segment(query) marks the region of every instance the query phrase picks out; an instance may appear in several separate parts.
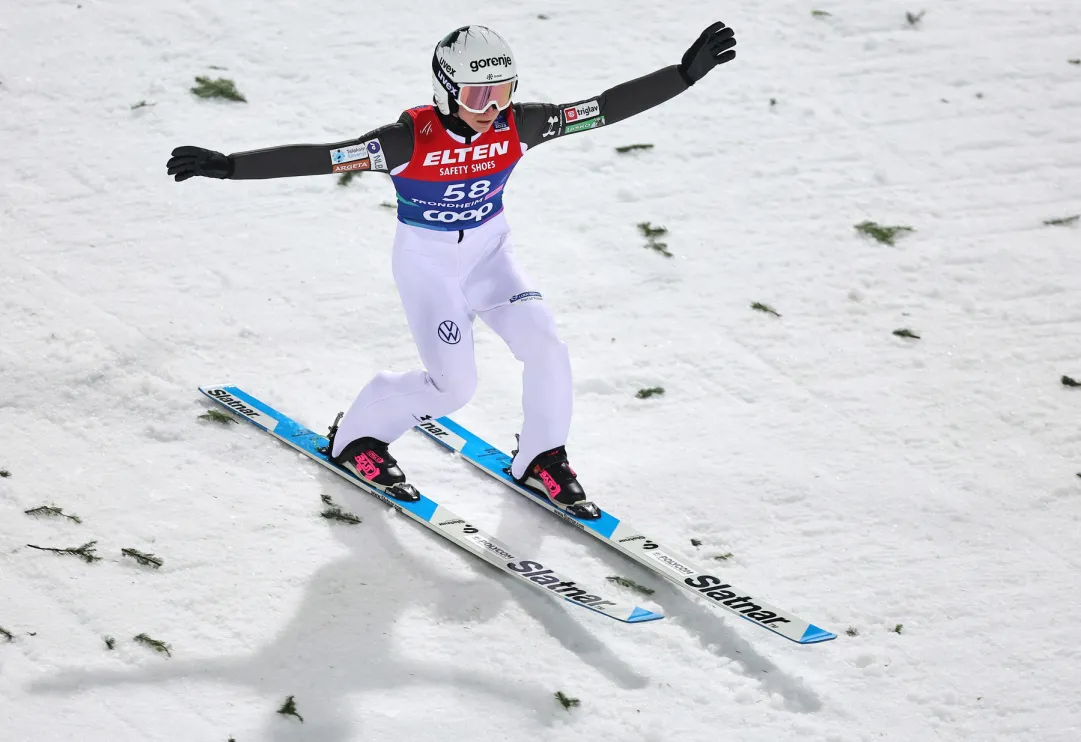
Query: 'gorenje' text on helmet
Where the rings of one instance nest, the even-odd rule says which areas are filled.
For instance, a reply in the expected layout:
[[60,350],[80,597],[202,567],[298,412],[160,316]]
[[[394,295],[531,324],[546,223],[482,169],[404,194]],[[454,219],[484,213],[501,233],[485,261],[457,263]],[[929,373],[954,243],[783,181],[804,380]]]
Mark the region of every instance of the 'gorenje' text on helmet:
[[432,63],[434,103],[443,114],[450,115],[458,111],[457,101],[462,85],[491,85],[512,81],[517,85],[517,72],[513,55],[507,42],[495,32],[485,26],[471,25],[456,29],[441,40],[434,50]]

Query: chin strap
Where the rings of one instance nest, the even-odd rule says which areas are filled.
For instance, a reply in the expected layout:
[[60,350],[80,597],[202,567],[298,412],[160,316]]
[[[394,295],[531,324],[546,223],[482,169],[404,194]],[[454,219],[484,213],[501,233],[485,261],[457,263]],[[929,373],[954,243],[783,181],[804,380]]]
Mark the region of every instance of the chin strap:
[[464,138],[467,144],[479,134],[456,115],[446,115],[437,109],[436,114],[440,121],[447,130],[456,134]]

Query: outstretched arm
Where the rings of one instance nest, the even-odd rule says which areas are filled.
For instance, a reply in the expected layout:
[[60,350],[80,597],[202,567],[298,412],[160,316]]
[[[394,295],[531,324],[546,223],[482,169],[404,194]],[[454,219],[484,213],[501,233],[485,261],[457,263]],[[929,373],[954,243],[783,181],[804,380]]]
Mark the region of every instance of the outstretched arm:
[[616,86],[593,98],[561,105],[538,103],[515,104],[514,113],[521,141],[528,146],[532,147],[565,135],[616,123],[660,104],[678,95],[699,80],[714,67],[735,58],[735,40],[733,31],[719,21],[706,29],[685,53],[680,64],[668,66],[647,75]]
[[236,179],[261,179],[315,175],[364,170],[388,172],[410,160],[413,148],[412,122],[407,113],[399,121],[376,129],[358,138],[336,143],[288,145],[225,155],[219,152],[191,146],[175,148],[167,164],[168,172],[179,182],[194,176]]

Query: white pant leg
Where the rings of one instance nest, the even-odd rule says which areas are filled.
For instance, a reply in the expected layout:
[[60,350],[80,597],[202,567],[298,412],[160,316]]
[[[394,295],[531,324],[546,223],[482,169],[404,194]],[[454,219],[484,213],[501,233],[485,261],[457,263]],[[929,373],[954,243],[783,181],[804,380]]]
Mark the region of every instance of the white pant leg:
[[512,475],[521,477],[529,463],[540,453],[565,444],[569,433],[573,402],[572,376],[569,351],[559,337],[552,312],[517,265],[509,240],[506,236],[497,249],[478,262],[468,276],[465,286],[466,297],[485,323],[505,341],[516,358],[524,364],[522,401],[524,416],[518,453],[513,462]]
[[332,453],[336,455],[350,442],[367,435],[389,443],[404,435],[422,415],[439,416],[449,414],[464,405],[476,391],[477,375],[473,347],[472,321],[474,316],[460,288],[457,245],[444,239],[423,239],[410,230],[400,229],[395,238],[393,253],[393,273],[409,326],[425,369],[402,373],[380,372],[364,387],[342,419]]

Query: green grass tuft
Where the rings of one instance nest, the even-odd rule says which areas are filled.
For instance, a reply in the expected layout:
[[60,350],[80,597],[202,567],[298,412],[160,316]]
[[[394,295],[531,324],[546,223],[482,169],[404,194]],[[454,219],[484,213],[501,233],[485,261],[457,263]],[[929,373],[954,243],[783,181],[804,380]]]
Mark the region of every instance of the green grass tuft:
[[662,226],[654,226],[649,222],[640,222],[637,226],[641,234],[647,238],[647,243],[645,247],[660,253],[666,257],[673,257],[672,253],[667,250],[667,243],[657,241],[657,237],[667,234],[668,230]]
[[221,98],[233,101],[247,102],[245,97],[237,91],[234,81],[220,77],[214,80],[204,76],[197,76],[195,80],[197,85],[189,90],[197,96],[203,98]]
[[210,421],[225,425],[232,423],[238,424],[238,422],[233,415],[214,409],[209,409],[203,414],[198,416],[198,419]]
[[321,516],[329,520],[334,520],[351,524],[358,524],[362,523],[362,519],[351,513],[342,511],[341,507],[334,503],[329,495],[324,494],[320,497],[327,507],[321,512]]
[[348,185],[359,173],[359,171],[348,171],[341,174],[337,182],[338,186],[343,187]]
[[10,643],[14,641],[14,635],[7,630],[3,627],[0,627],[0,636],[4,637],[6,641]]
[[638,150],[647,150],[651,149],[655,146],[650,143],[636,143],[638,144],[625,145],[616,147],[615,150],[618,153],[625,153]]
[[299,719],[303,724],[304,720],[303,717],[298,713],[295,702],[295,699],[292,695],[287,697],[287,698],[277,712],[279,714],[293,716]]
[[902,328],[893,331],[893,335],[904,338],[921,339],[920,336],[915,334],[906,328]]
[[751,308],[755,310],[763,312],[772,314],[778,317],[783,316],[775,310],[772,306],[757,301],[751,304]]
[[698,539],[694,538],[691,538],[690,541],[693,547],[699,547],[702,545],[702,541]]
[[43,505],[32,509],[25,510],[24,513],[33,516],[39,516],[61,517],[66,518],[81,525],[82,521],[78,516],[63,513],[62,508],[58,508],[54,506],[47,506]]
[[1081,215],[1072,215],[1067,217],[1044,220],[1044,225],[1051,226],[1071,226],[1075,224],[1081,219]]
[[171,648],[165,642],[152,638],[145,633],[141,633],[134,637],[133,640],[150,648],[159,653],[165,654],[171,658]]
[[571,707],[576,707],[580,706],[580,700],[577,698],[573,698],[566,695],[561,691],[557,691],[554,696],[558,702],[562,705],[565,710],[569,711]]
[[652,589],[638,584],[632,580],[618,576],[610,576],[606,578],[608,581],[630,589],[645,595],[652,595],[655,591]]
[[845,632],[848,636],[853,637],[857,636],[859,632],[857,628],[850,626]]
[[11,477],[11,472],[8,470],[4,469],[0,469],[0,478],[7,478]]
[[715,560],[722,561],[726,561],[730,559],[734,556],[732,552],[726,552],[725,554],[717,555],[712,558]]
[[870,237],[883,244],[893,246],[897,237],[902,234],[906,233],[915,232],[913,228],[906,226],[883,226],[871,221],[864,221],[854,227],[857,231],[866,236]]
[[665,389],[662,387],[652,387],[638,390],[635,396],[639,399],[644,399],[665,394]]
[[73,555],[78,556],[86,562],[91,563],[102,560],[95,553],[95,546],[98,541],[90,541],[77,548],[67,548],[63,549],[50,547],[42,547],[31,544],[27,544],[28,547],[44,551],[49,551],[60,554]]
[[668,230],[662,226],[654,226],[649,222],[642,222],[637,224],[638,229],[643,236],[650,239],[667,234]]
[[906,12],[906,17],[908,22],[910,26],[914,26],[918,25],[925,15],[927,10],[923,10],[917,14],[910,12]]
[[812,17],[819,18],[825,18],[830,17],[833,15],[826,11],[814,9],[811,12]]
[[122,554],[134,558],[140,564],[144,566],[151,566],[156,569],[160,568],[163,564],[163,561],[152,554],[143,553],[135,549],[123,548],[121,550]]
[[893,632],[898,634],[902,634],[903,626],[903,624],[898,623],[892,630]]
[[104,636],[103,639],[106,646],[108,650],[114,650],[116,642],[115,638],[108,636]]
[[1079,382],[1067,375],[1063,375],[1061,378],[1061,382],[1063,386],[1070,387],[1081,387],[1081,382]]

